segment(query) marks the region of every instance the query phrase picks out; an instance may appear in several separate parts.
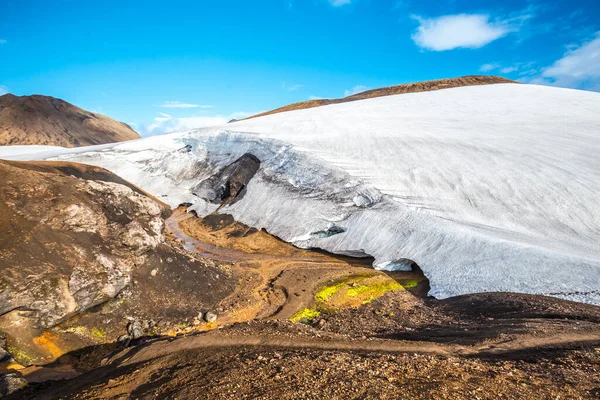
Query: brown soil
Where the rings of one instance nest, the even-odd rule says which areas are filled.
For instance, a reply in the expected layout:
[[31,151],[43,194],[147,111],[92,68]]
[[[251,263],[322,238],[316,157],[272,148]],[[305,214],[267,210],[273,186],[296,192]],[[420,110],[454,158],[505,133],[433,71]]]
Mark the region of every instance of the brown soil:
[[[63,382],[34,384],[19,394],[19,398],[45,399],[64,398],[88,399],[157,398],[205,399],[212,398],[246,398],[285,399],[308,398],[340,399],[415,398],[423,399],[440,398],[460,399],[465,398],[493,399],[500,398],[525,399],[595,399],[600,393],[600,340],[597,334],[573,335],[569,338],[545,337],[529,345],[517,341],[493,352],[455,345],[373,339],[351,339],[338,334],[334,336],[305,325],[274,321],[270,323],[250,323],[203,335],[171,340],[159,340],[113,353],[102,362],[77,366],[91,370],[83,375]],[[103,348],[95,351],[106,355]]]
[[[169,207],[159,199],[144,191],[140,188],[105,169],[100,167],[90,165],[71,162],[51,161],[22,161],[0,160],[0,165],[9,166],[23,170],[53,174],[65,177],[74,177],[79,179],[118,183],[126,186],[138,193],[146,196],[161,204],[164,208],[168,209]],[[4,177],[10,177],[6,173]]]
[[[151,233],[151,226],[171,214],[167,206],[156,207],[156,215],[147,215],[138,201],[146,193],[104,169],[73,163],[49,162],[0,162],[0,294],[0,336],[8,336],[8,349],[19,363],[26,365],[49,362],[70,351],[99,343],[113,342],[126,332],[126,325],[132,319],[153,321],[160,325],[152,328],[153,333],[167,332],[182,323],[190,323],[200,311],[214,310],[220,301],[234,292],[235,282],[227,267],[194,257],[167,240],[154,246],[141,244],[139,248],[124,244],[123,235],[128,233],[132,223]],[[103,193],[91,191],[88,182],[118,183],[133,190],[116,195],[109,185]],[[130,275],[128,282],[117,294],[111,290],[109,273],[118,277]],[[86,217],[70,223],[66,212],[71,206],[86,211]],[[75,289],[78,280],[85,283],[84,289]],[[7,366],[0,363],[0,372]],[[107,270],[105,264],[114,266]]]
[[370,275],[384,275],[371,268],[370,260],[364,260],[347,257],[340,257],[308,250],[299,249],[264,232],[237,223],[229,215],[212,215],[200,220],[191,213],[187,214],[181,209],[177,209],[167,223],[167,227],[175,238],[187,240],[186,248],[206,259],[231,263],[232,272],[240,282],[233,295],[223,300],[220,308],[227,311],[220,319],[220,324],[248,321],[257,318],[288,318],[301,309],[309,306],[313,301],[313,295],[319,286],[330,280],[339,279],[359,273]]
[[140,137],[131,127],[126,124],[113,120],[103,115],[86,111],[62,100],[46,96],[37,95],[20,97],[9,94],[0,96],[0,145],[50,145],[72,147],[110,143],[136,139]]
[[385,96],[409,93],[431,91],[456,87],[480,85],[504,83],[518,83],[502,77],[494,76],[463,76],[465,77],[435,80],[405,84],[370,90],[359,93],[340,99],[322,99],[305,101],[292,104],[246,118],[247,119],[283,112],[310,108],[353,101]]
[[[95,346],[65,355],[47,367],[21,371],[31,384],[14,398],[50,399],[59,398],[95,399],[149,398],[260,398],[271,399],[322,398],[326,399],[429,398],[593,399],[600,397],[600,308],[547,297],[504,293],[474,294],[440,301],[427,297],[427,283],[419,271],[385,274],[368,268],[369,260],[357,260],[295,248],[267,234],[241,225],[225,214],[200,219],[176,209],[167,224],[173,240],[181,243],[193,254],[208,261],[227,264],[238,283],[233,293],[220,302],[222,313],[216,325],[182,328],[186,336],[143,339],[126,348],[113,344]],[[318,309],[321,315],[302,323],[289,322],[289,318],[302,309]],[[378,294],[358,304],[352,302],[363,289],[375,290]],[[393,290],[377,292],[390,282],[398,282]],[[67,378],[58,384],[47,379]]]

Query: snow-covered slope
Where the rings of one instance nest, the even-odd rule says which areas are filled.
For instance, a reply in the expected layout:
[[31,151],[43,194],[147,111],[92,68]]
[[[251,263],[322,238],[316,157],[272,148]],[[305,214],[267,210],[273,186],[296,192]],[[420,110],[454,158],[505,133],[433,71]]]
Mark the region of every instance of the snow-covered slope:
[[261,160],[260,170],[250,182],[242,198],[220,210],[245,223],[270,232],[300,246],[321,248],[340,253],[373,255],[377,268],[405,268],[412,260],[420,266],[431,281],[431,294],[439,298],[482,291],[506,291],[546,294],[600,305],[600,94],[530,85],[501,84],[398,95],[272,115],[213,128],[149,138],[87,151],[59,150],[38,155],[96,164],[109,169],[174,205],[189,201],[200,214],[212,212],[219,206],[204,201],[191,193],[195,186],[244,154],[251,153]]

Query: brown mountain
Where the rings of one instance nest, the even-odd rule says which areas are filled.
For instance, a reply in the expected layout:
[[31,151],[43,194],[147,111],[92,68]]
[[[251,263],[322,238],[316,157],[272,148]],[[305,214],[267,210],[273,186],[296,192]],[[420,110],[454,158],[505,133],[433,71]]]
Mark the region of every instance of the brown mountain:
[[116,121],[105,116],[87,111],[62,100],[47,96],[36,95],[28,96],[17,96],[10,94],[0,96],[0,145],[52,145],[70,147],[93,145],[136,139],[140,137],[131,127],[126,124]]
[[474,75],[455,78],[426,81],[400,85],[364,91],[353,95],[338,99],[323,99],[311,100],[295,103],[249,117],[247,119],[283,112],[316,107],[378,97],[408,93],[423,92],[456,87],[505,83],[517,83],[517,82],[498,76],[482,76]]

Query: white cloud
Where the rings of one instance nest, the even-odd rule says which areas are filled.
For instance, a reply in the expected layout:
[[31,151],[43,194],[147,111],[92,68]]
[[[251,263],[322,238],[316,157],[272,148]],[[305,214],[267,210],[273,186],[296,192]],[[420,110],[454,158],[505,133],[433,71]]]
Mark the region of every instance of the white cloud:
[[0,96],[6,94],[10,93],[9,92],[7,87],[0,85]]
[[543,69],[539,75],[527,81],[529,83],[544,84],[548,85],[588,90],[600,91],[600,32],[597,32],[593,39],[577,47],[571,49],[566,52],[563,57],[555,62],[550,66]]
[[179,101],[167,101],[160,105],[159,107],[168,108],[181,108],[185,109],[190,108],[214,108],[214,106],[212,105],[202,105],[187,103],[183,103]]
[[210,116],[202,116],[174,117],[165,113],[159,113],[159,116],[155,117],[152,123],[142,127],[141,132],[142,136],[150,136],[172,132],[183,131],[199,128],[222,125],[227,124],[230,120],[244,118],[258,113],[237,112],[226,116],[222,115]]
[[497,69],[501,66],[499,64],[495,63],[486,63],[488,64],[483,64],[479,69],[480,72],[489,72]]
[[568,51],[561,59],[557,61],[543,72],[544,77],[556,78],[568,76],[578,79],[595,78],[600,78],[600,32],[597,32],[595,38],[579,47]]
[[347,97],[358,93],[363,92],[369,89],[368,87],[361,85],[357,85],[350,89],[345,90],[344,95],[344,97]]
[[349,4],[353,1],[351,0],[328,0],[331,5],[335,7],[337,7]]
[[455,15],[449,15],[427,19],[416,16],[412,17],[421,23],[416,32],[411,36],[414,42],[420,47],[424,49],[436,51],[442,51],[460,48],[479,48],[512,32],[516,29],[509,21],[503,21],[491,22],[489,15],[479,14],[459,14]]
[[535,63],[531,62],[523,63],[525,62],[517,62],[508,66],[503,66],[498,63],[493,63],[483,64],[478,70],[485,73],[493,71],[498,71],[503,74],[507,74],[515,72],[520,71],[519,75],[530,74]]
[[7,40],[0,39],[0,45],[6,44],[7,42]]
[[288,84],[284,82],[281,86],[284,89],[291,92],[291,91],[295,91],[305,86],[301,84]]

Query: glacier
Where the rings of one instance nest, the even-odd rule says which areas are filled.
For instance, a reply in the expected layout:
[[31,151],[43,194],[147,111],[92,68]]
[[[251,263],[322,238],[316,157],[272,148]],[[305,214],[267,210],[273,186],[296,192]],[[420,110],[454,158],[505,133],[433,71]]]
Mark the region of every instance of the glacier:
[[[189,208],[204,216],[216,211],[231,214],[240,222],[267,231],[299,247],[324,249],[339,254],[375,257],[374,268],[386,270],[407,269],[415,261],[430,280],[430,295],[440,299],[463,294],[496,291],[541,294],[600,305],[600,93],[521,84],[496,84],[390,96],[263,116],[220,126],[139,139],[129,142],[72,149],[46,148],[0,152],[4,158],[76,161],[105,167],[171,205],[190,204]],[[243,196],[228,204],[213,204],[193,189],[247,153],[260,159],[260,167],[244,189]]]

